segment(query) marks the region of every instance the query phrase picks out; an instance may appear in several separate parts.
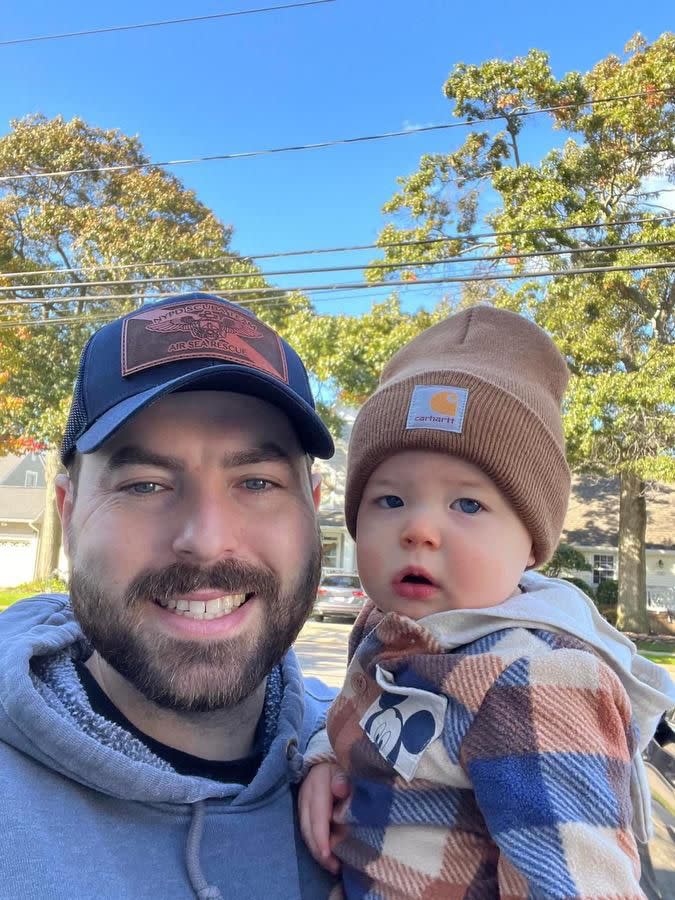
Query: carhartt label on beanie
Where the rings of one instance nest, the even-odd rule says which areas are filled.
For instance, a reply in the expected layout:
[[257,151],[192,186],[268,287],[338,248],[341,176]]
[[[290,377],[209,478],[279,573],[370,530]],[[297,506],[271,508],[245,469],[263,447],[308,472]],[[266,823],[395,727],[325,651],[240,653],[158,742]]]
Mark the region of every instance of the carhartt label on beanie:
[[417,385],[414,389],[410,404],[406,426],[409,429],[422,428],[461,433],[468,396],[468,391],[463,388],[453,386],[433,385],[427,386]]
[[481,304],[458,313],[424,331],[397,352],[383,370],[379,386],[357,414],[350,440],[345,498],[345,520],[352,537],[356,536],[358,510],[366,483],[379,464],[399,451],[422,450],[451,454],[472,463],[488,475],[506,497],[532,537],[536,566],[551,557],[559,539],[569,497],[570,475],[565,456],[561,412],[562,400],[569,376],[566,362],[549,336],[531,320],[509,311]]

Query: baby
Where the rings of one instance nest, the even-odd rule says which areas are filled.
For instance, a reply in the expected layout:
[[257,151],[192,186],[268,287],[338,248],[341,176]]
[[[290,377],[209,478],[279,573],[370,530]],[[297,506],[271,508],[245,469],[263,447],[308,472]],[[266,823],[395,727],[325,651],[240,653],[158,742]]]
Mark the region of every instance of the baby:
[[[329,712],[326,730],[313,738],[305,761],[311,768],[300,791],[302,833],[316,858],[334,871],[340,863],[347,898],[561,898],[642,898],[635,835],[646,840],[650,827],[649,794],[640,755],[664,710],[675,704],[675,687],[664,671],[635,655],[635,647],[601,618],[590,600],[571,584],[527,571],[551,558],[560,537],[570,489],[560,410],[568,375],[566,363],[548,336],[531,321],[507,311],[480,305],[460,312],[419,335],[391,358],[378,388],[357,415],[349,447],[345,521],[356,541],[359,573],[370,601],[353,627],[345,685]],[[352,788],[337,817],[342,824],[328,837],[335,799],[348,793],[334,775],[346,771]]]

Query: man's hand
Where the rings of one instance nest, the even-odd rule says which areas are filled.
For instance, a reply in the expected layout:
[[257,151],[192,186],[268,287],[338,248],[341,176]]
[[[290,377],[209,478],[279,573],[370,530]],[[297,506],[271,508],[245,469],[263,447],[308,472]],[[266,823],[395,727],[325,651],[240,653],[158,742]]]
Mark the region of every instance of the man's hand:
[[300,788],[299,797],[300,824],[302,835],[314,859],[333,874],[338,874],[341,862],[332,854],[332,848],[339,840],[342,829],[338,818],[351,792],[350,783],[343,769],[335,763],[324,762],[316,765],[309,772]]

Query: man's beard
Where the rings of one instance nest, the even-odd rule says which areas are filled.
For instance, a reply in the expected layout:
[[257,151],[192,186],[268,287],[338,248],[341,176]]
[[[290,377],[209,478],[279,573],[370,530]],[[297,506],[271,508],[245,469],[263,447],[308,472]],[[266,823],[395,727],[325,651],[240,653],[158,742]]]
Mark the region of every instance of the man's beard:
[[[93,573],[74,568],[70,579],[70,595],[75,615],[87,640],[102,658],[149,700],[165,708],[186,712],[206,712],[233,706],[249,696],[283,657],[297,636],[313,605],[321,573],[321,547],[318,535],[312,537],[307,563],[295,581],[283,593],[278,576],[271,569],[235,560],[222,561],[207,570],[178,563],[159,571],[145,570],[135,578],[121,597],[110,596]],[[258,632],[211,640],[194,640],[174,638],[155,632],[150,636],[143,624],[143,610],[146,603],[207,588],[229,593],[254,592],[261,607]]]

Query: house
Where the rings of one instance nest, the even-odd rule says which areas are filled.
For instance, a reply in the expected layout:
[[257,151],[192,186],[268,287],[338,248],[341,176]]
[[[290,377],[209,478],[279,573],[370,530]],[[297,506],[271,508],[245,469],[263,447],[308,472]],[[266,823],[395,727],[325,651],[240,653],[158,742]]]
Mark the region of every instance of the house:
[[355,572],[356,568],[355,544],[346,529],[344,515],[344,501],[347,445],[355,415],[353,410],[341,410],[340,413],[345,423],[342,434],[335,439],[335,454],[331,460],[315,460],[314,467],[321,475],[321,505],[319,511],[319,520],[322,540],[323,572]]
[[[619,484],[618,478],[602,478],[587,476],[574,476],[562,540],[581,552],[591,567],[590,571],[574,573],[596,587],[602,581],[618,577]],[[656,611],[668,609],[675,612],[675,485],[650,484],[646,496],[647,521],[645,554],[648,608]]]
[[10,587],[30,581],[34,578],[38,552],[40,528],[45,499],[44,462],[40,453],[32,453],[22,457],[12,455],[0,458],[0,587]]

